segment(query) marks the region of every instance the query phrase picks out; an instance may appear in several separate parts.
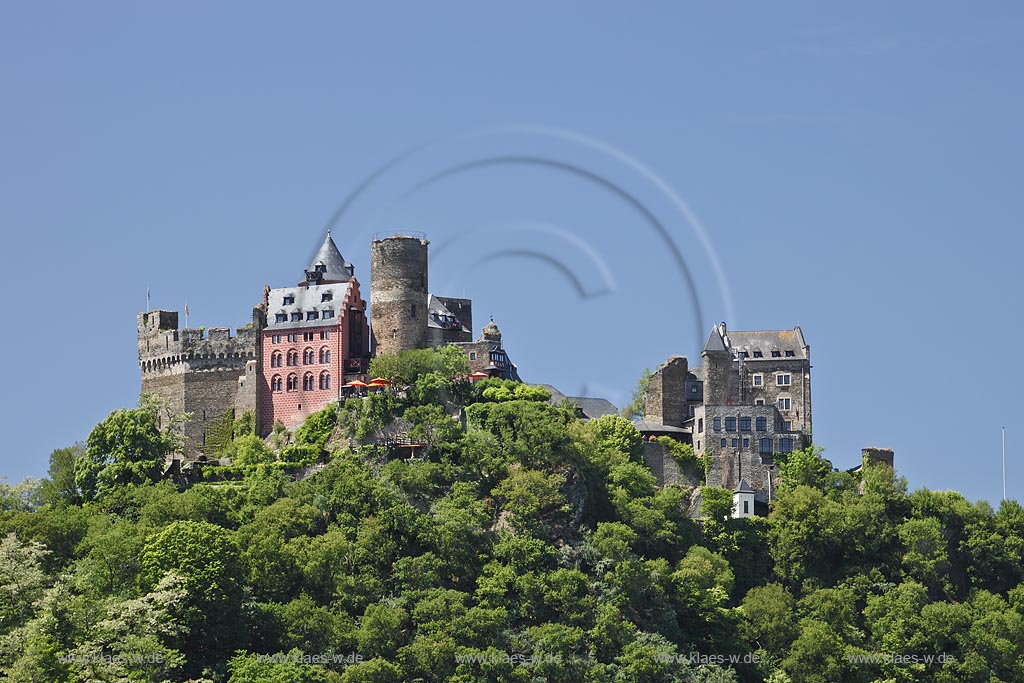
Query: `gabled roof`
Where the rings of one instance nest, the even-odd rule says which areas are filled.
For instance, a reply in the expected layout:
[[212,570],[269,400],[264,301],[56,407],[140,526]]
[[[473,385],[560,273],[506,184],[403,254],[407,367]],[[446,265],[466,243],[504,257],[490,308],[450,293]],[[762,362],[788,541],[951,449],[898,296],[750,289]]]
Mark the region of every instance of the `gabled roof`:
[[353,275],[353,265],[345,260],[332,238],[329,229],[324,241],[309,266],[310,271],[315,270],[317,266],[322,264],[325,270],[321,282],[347,282]]
[[445,305],[439,298],[432,294],[428,294],[428,318],[427,323],[428,327],[441,329],[458,330],[464,332],[471,332]]
[[[796,326],[789,330],[765,330],[745,331],[724,329],[724,324],[714,326],[704,349],[705,352],[717,352],[730,351],[734,354],[747,351],[746,360],[771,359],[773,351],[778,351],[782,358],[790,358],[807,359],[807,345],[800,327]],[[762,356],[756,356],[754,352],[760,352]],[[792,355],[785,355],[788,350]]]
[[752,494],[755,493],[748,483],[745,479],[741,479],[738,485],[734,490],[734,493],[748,493]]

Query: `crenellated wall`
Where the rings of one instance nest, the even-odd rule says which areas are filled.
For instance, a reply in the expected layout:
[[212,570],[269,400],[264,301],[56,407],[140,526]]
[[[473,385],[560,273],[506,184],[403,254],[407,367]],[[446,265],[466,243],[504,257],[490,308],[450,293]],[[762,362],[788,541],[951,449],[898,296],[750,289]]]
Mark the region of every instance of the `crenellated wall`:
[[[192,413],[192,418],[183,426],[189,455],[199,454],[205,445],[208,426],[229,411],[237,415],[243,412],[256,410],[258,385],[258,362],[261,316],[257,308],[252,324],[236,329],[234,334],[226,327],[204,329],[177,329],[178,312],[160,310],[137,314],[139,367],[141,372],[142,392],[156,395],[162,400],[167,414]],[[166,427],[165,417],[161,414],[160,427]]]

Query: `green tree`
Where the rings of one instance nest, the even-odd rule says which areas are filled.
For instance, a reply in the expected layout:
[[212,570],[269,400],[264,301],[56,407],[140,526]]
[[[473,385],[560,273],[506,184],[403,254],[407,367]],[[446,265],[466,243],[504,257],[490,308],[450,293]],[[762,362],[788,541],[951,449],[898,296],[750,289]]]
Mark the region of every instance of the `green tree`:
[[566,480],[559,474],[547,475],[537,470],[519,470],[514,472],[491,491],[505,512],[511,515],[510,523],[517,531],[526,533],[539,530],[545,518],[554,512],[561,510],[567,503],[560,490]]
[[643,445],[643,438],[633,423],[626,419],[615,415],[604,415],[587,422],[587,428],[593,431],[600,445],[628,455],[635,460],[639,460]]
[[645,396],[648,390],[652,373],[649,368],[645,368],[638,379],[637,383],[632,392],[631,401],[621,409],[621,416],[629,421],[636,417],[643,417],[644,413],[644,404]]
[[775,657],[780,658],[786,653],[799,632],[795,600],[785,587],[776,583],[752,588],[742,600],[740,611],[742,615],[741,634],[760,649],[765,650]]
[[116,410],[92,430],[87,439],[85,456],[76,462],[76,483],[87,501],[103,495],[118,486],[154,482],[159,479],[166,457],[171,451],[172,443],[157,427],[156,415],[146,408]]
[[42,483],[40,491],[41,503],[53,506],[80,504],[82,500],[75,475],[76,462],[85,456],[85,446],[80,443],[70,447],[57,449],[52,452],[49,459],[48,477]]
[[8,533],[0,542],[0,629],[22,623],[31,615],[33,602],[41,596],[48,579],[42,567],[42,563],[48,552],[42,544],[35,542],[22,543],[14,533]]
[[190,655],[189,665],[193,669],[222,661],[246,636],[239,628],[242,593],[242,569],[239,550],[230,532],[207,522],[179,521],[171,524],[148,540],[142,552],[142,582],[147,587],[156,586],[169,572],[179,575],[187,592],[182,613],[187,632],[176,648]]
[[779,466],[780,481],[777,489],[791,489],[801,485],[812,486],[819,489],[824,489],[832,471],[832,463],[821,456],[823,449],[819,447],[810,446],[804,449],[785,454],[776,454],[776,461]]
[[732,513],[733,497],[731,492],[726,489],[708,486],[704,486],[700,488],[701,494],[701,513],[706,519],[721,522],[730,517]]

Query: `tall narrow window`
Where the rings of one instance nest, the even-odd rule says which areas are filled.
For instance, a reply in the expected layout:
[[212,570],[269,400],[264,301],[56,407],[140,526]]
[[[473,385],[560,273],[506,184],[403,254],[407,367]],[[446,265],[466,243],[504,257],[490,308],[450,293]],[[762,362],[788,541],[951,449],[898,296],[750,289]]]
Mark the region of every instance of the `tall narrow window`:
[[771,438],[761,438],[759,441],[759,453],[763,455],[768,455],[772,454],[773,450],[773,443]]
[[312,349],[308,348],[303,351],[303,365],[309,365],[314,363],[314,353]]
[[298,388],[298,378],[296,374],[292,374],[288,376],[287,383],[287,391],[296,391]]
[[319,353],[320,363],[325,364],[330,363],[330,350],[326,347],[321,348]]
[[274,375],[271,380],[271,390],[274,392],[278,392],[282,391],[282,377],[279,375]]
[[279,351],[275,351],[271,357],[271,367],[282,367],[283,356]]
[[311,391],[315,388],[314,383],[314,375],[307,373],[303,379],[303,390],[307,391]]
[[331,378],[329,373],[325,372],[320,374],[319,385],[320,390],[326,390],[331,388]]
[[780,397],[777,401],[777,406],[779,410],[785,411],[789,411],[791,408],[791,399],[788,397]]

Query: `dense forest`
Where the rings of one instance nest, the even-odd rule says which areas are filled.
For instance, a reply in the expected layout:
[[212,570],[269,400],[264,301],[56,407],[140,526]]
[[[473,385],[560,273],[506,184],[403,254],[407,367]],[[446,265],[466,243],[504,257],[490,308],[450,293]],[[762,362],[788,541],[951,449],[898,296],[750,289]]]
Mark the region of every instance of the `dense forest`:
[[[785,682],[1024,682],[1024,510],[1017,502],[971,503],[955,492],[913,491],[885,465],[868,465],[855,474],[835,470],[818,448],[780,456],[780,484],[768,518],[731,519],[731,492],[704,486],[699,510],[691,510],[692,491],[680,486],[658,487],[641,454],[645,444],[631,422],[615,415],[582,422],[571,404],[552,405],[544,389],[496,379],[469,384],[462,354],[442,348],[377,358],[371,370],[399,387],[329,406],[292,433],[278,426],[267,440],[256,437],[251,414],[224,420],[210,433],[208,457],[231,463],[198,465],[182,480],[163,479],[165,458],[181,446],[177,432],[156,429],[162,406],[145,396],[137,408],[114,411],[80,444],[53,452],[47,479],[0,487],[0,670],[5,681],[452,682]],[[663,445],[698,481],[707,463],[687,446],[666,440]]]

